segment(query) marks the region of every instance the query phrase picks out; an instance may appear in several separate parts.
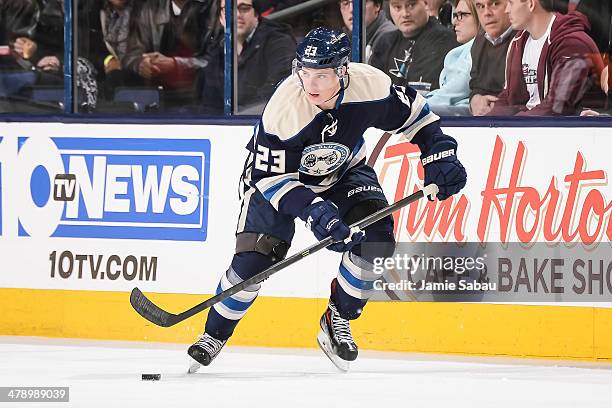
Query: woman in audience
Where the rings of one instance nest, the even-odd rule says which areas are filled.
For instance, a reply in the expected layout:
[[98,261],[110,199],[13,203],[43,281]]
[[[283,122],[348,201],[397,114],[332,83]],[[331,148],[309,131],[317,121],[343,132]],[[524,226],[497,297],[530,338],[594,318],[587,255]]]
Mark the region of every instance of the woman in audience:
[[469,115],[470,73],[472,64],[470,51],[475,37],[480,26],[477,12],[473,0],[460,0],[455,3],[453,15],[453,20],[457,41],[462,45],[451,50],[445,58],[444,67],[440,75],[440,88],[430,92],[426,96],[431,109],[435,112],[442,115]]

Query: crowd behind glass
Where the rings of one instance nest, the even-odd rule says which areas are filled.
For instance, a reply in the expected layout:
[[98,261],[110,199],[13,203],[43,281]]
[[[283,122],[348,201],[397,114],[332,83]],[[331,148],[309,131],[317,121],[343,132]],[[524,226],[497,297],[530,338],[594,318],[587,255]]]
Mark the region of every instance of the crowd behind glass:
[[[523,115],[542,116],[591,116],[608,114],[608,73],[610,38],[610,0],[366,0],[362,22],[365,28],[363,61],[384,71],[396,85],[414,87],[428,99],[432,111],[445,116]],[[78,111],[92,113],[115,113],[224,115],[225,0],[80,0],[75,10],[74,80]],[[312,27],[324,26],[343,31],[352,39],[354,3],[350,0],[237,0],[234,4],[237,112],[243,114],[260,114],[278,82],[290,75],[296,45]],[[0,0],[0,112],[55,112],[64,110],[64,0]]]

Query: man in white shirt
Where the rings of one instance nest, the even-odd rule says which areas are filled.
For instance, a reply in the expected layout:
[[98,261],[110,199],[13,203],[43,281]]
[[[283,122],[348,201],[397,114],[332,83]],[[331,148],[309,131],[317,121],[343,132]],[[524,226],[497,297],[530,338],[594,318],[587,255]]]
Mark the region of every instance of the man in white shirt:
[[586,92],[595,84],[599,84],[599,76],[603,68],[603,62],[594,41],[586,33],[589,27],[588,19],[580,12],[571,12],[566,15],[551,12],[554,0],[509,0],[506,9],[513,29],[519,30],[509,47],[506,69],[506,83],[504,89],[500,94],[490,115],[573,115],[577,113],[581,102]]

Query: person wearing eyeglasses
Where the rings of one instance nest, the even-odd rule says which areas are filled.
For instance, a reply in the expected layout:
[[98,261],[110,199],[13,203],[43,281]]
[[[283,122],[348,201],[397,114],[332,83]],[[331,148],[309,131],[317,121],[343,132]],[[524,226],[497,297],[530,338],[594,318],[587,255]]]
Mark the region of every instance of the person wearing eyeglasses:
[[[383,0],[366,0],[364,22],[366,26],[366,42],[365,61],[368,62],[372,52],[372,45],[385,33],[397,30],[392,22],[388,20],[383,10]],[[344,25],[343,30],[349,37],[352,33],[353,21],[353,4],[352,0],[339,0],[339,7]]]
[[262,105],[261,109],[274,91],[276,85],[291,73],[291,64],[295,53],[296,43],[291,33],[291,26],[261,17],[263,4],[258,0],[238,0],[236,7],[237,47],[236,51],[238,55],[238,79],[237,83],[238,101],[239,106],[244,108]]
[[394,84],[404,86],[409,85],[421,90],[431,90],[439,88],[439,75],[443,68],[444,58],[449,51],[459,45],[452,30],[442,26],[436,18],[428,15],[428,0],[390,0],[389,4],[391,17],[398,30],[383,35],[372,48],[372,54],[369,63],[389,75]]
[[440,115],[469,115],[469,100],[470,90],[469,86],[471,66],[471,48],[480,25],[475,6],[472,0],[460,0],[455,2],[452,18],[457,40],[462,45],[450,51],[445,58],[444,67],[440,75],[440,88],[425,95],[432,110]]
[[[265,103],[273,93],[277,84],[291,73],[296,44],[291,32],[291,26],[269,20],[262,16],[268,3],[257,0],[238,0],[235,8],[236,22],[236,52],[238,56],[236,88],[239,112],[258,114],[263,110]],[[223,76],[224,60],[224,41],[223,32],[225,28],[225,0],[221,0],[217,21],[220,26],[206,48],[204,59],[207,65],[197,74],[196,89],[200,112],[209,115],[222,115],[223,111],[224,80]]]

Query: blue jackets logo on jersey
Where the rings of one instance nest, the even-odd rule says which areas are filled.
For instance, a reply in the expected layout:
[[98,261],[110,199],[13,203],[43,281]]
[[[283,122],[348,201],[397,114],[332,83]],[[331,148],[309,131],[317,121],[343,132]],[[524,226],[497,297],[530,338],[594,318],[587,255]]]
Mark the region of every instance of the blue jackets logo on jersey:
[[56,138],[33,137],[18,139],[18,164],[19,190],[17,194],[19,236],[35,236],[196,241],[206,241],[210,153],[210,140],[167,139]]
[[338,143],[321,143],[306,147],[303,151],[299,169],[300,172],[311,175],[317,176],[321,176],[329,174],[335,171],[343,165],[350,155],[350,151],[348,147]]

